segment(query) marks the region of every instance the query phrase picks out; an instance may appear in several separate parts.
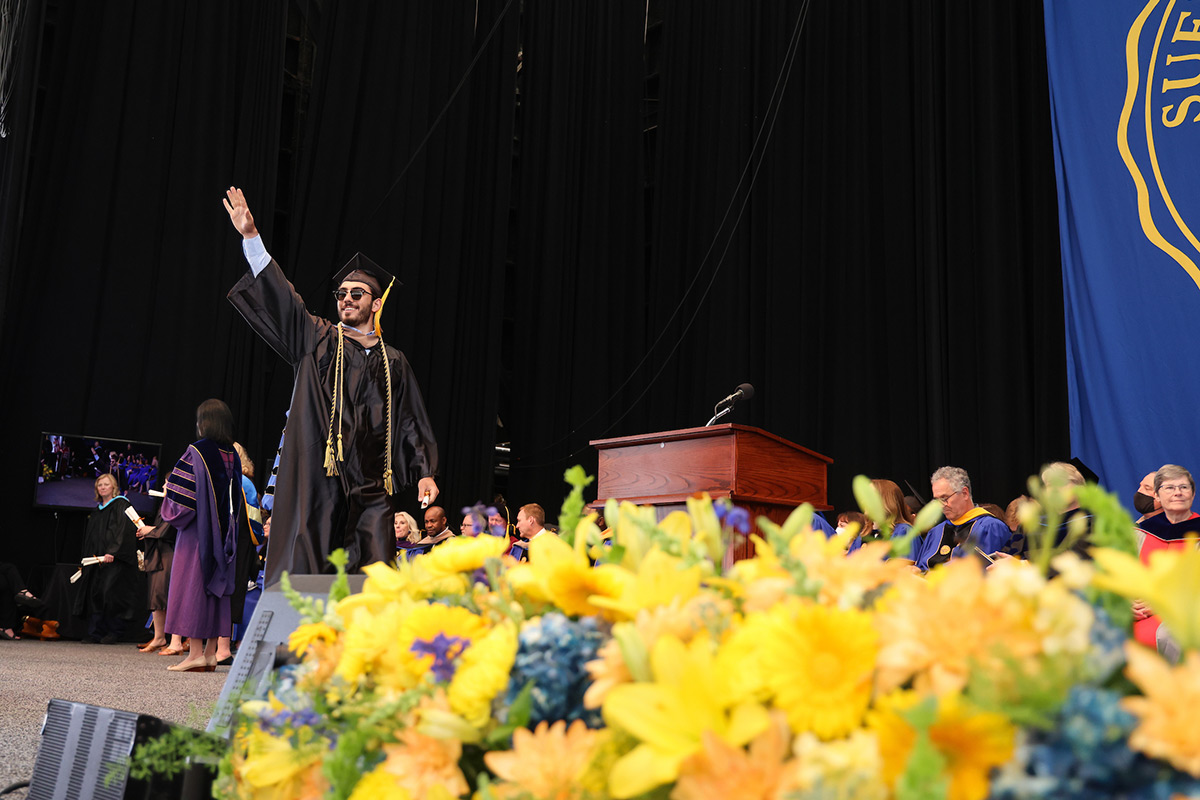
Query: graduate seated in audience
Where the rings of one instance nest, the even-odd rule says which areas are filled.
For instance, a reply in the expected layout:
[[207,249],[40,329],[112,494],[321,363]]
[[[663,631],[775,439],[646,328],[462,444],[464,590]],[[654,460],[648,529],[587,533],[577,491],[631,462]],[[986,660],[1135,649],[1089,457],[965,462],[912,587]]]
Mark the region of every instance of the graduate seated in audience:
[[931,489],[934,500],[941,503],[945,520],[927,532],[914,543],[913,560],[920,569],[925,570],[954,558],[976,556],[981,552],[989,556],[1001,550],[1011,538],[1011,532],[1005,523],[975,504],[969,474],[963,468],[947,466],[938,469],[931,477]]

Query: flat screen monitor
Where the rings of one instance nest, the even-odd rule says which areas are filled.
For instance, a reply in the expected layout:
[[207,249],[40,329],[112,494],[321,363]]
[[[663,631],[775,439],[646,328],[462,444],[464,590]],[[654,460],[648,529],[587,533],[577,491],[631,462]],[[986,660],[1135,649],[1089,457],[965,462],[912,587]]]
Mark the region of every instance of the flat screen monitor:
[[41,437],[35,494],[35,506],[54,509],[96,509],[94,482],[99,475],[110,473],[116,476],[121,492],[143,516],[153,516],[159,499],[150,495],[149,490],[161,488],[160,468],[161,444],[157,443],[91,436],[82,436],[43,432]]

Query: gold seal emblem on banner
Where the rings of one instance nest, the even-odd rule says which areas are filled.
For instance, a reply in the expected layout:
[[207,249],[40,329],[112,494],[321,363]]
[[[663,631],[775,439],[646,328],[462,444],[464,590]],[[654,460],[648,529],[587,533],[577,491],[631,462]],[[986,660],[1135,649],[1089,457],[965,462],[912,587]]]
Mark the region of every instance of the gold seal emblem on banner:
[[[1136,187],[1140,224],[1148,240],[1178,263],[1200,288],[1200,243],[1180,211],[1172,190],[1179,196],[1194,193],[1194,187],[1171,184],[1174,174],[1169,165],[1170,157],[1188,153],[1193,160],[1200,118],[1200,18],[1177,7],[1176,0],[1149,0],[1128,31],[1125,52],[1127,86],[1118,129],[1118,149]],[[1189,134],[1187,143],[1179,140]]]

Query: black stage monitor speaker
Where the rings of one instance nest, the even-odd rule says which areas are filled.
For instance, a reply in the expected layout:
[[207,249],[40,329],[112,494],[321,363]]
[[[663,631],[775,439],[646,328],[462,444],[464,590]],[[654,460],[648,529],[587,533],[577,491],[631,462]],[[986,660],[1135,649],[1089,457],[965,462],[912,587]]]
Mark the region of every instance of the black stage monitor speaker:
[[146,783],[129,777],[126,761],[137,745],[164,733],[171,725],[152,716],[52,698],[48,705],[27,798],[31,800],[189,800],[210,796],[212,774],[202,768],[191,769],[168,780],[159,778]]
[[[229,728],[238,705],[246,700],[266,698],[271,674],[276,665],[277,650],[286,644],[290,635],[300,624],[299,614],[293,609],[278,584],[274,584],[263,591],[238,649],[214,711],[207,727],[208,732],[228,736]],[[292,588],[303,596],[325,600],[336,575],[294,575],[289,577]],[[366,577],[360,574],[348,576],[351,594],[360,592]]]

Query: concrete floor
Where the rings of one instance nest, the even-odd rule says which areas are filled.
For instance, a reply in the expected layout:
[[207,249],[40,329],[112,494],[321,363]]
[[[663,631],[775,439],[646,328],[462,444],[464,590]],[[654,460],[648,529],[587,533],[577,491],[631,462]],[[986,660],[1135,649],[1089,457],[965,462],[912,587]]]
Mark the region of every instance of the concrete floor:
[[[40,740],[40,732],[48,700],[58,698],[155,716],[168,722],[204,728],[226,679],[229,667],[218,667],[214,673],[171,673],[165,667],[182,659],[140,654],[132,642],[113,645],[88,645],[73,641],[42,641],[25,639],[18,641],[0,641],[0,790],[20,781],[30,780]],[[24,798],[25,789],[5,797]]]

